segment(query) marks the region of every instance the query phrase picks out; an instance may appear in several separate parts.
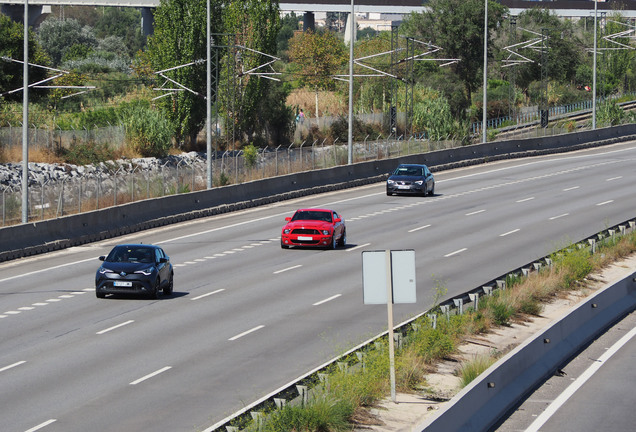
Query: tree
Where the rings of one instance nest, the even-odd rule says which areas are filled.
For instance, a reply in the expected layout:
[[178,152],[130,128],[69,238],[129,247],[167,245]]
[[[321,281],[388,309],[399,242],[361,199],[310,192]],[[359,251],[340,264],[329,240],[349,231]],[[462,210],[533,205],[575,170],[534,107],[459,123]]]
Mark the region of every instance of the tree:
[[299,25],[300,17],[296,16],[294,12],[281,18],[281,27],[277,37],[277,50],[278,56],[282,57],[287,55],[287,51],[289,47],[289,41],[293,36],[295,31],[299,30]]
[[[237,46],[234,56],[226,56],[224,64],[231,66],[224,68],[223,73],[234,71],[235,77],[225,76],[226,80],[232,81],[233,93],[221,93],[222,113],[228,113],[226,124],[234,127],[233,132],[239,137],[246,136],[248,141],[263,134],[265,125],[269,124],[276,115],[274,108],[279,107],[279,101],[273,100],[273,96],[281,97],[280,93],[271,91],[273,87],[279,85],[273,81],[249,74],[248,71],[263,72],[271,72],[271,68],[261,69],[261,66],[273,60],[272,54],[276,53],[278,33],[280,29],[278,2],[270,0],[259,0],[239,1],[235,0],[225,5],[223,21],[225,32],[235,35],[234,42]],[[232,60],[237,64],[231,65]],[[262,101],[266,102],[264,107]]]
[[[633,48],[627,48],[630,44],[630,37],[612,37],[613,43],[603,37],[599,42],[600,54],[598,63],[600,83],[601,90],[600,95],[605,96],[628,87],[627,77],[630,75],[636,57]],[[615,35],[632,27],[630,24],[626,24],[626,19],[614,12],[607,22],[604,29],[598,29],[604,36]]]
[[156,110],[151,109],[149,103],[145,101],[136,100],[129,103],[123,104],[120,110],[120,117],[125,129],[127,144],[132,150],[144,157],[156,157],[161,158],[167,156],[171,145],[172,128],[167,119]]
[[125,8],[111,7],[107,7],[97,21],[95,22],[94,29],[97,38],[102,39],[116,36],[124,41],[123,48],[119,55],[125,54],[131,58],[136,52],[144,47],[145,43],[145,39],[140,25],[141,15],[140,11],[134,8],[124,7]]
[[[199,130],[203,127],[206,116],[206,104],[204,99],[206,92],[206,66],[205,62],[207,46],[206,39],[206,0],[162,0],[154,15],[155,22],[154,35],[148,38],[147,45],[148,58],[153,70],[157,71],[175,68],[165,74],[171,79],[187,89],[176,92],[170,97],[159,99],[158,104],[175,128],[175,135],[178,144],[182,144],[186,135],[193,145]],[[223,33],[222,21],[222,2],[218,0],[210,1],[211,33]],[[168,88],[175,88],[177,84],[169,83]],[[179,67],[192,62],[197,63],[184,67]]]
[[75,45],[83,45],[89,48],[96,48],[98,44],[97,39],[89,26],[82,27],[78,21],[73,19],[62,20],[55,18],[47,18],[40,26],[38,30],[38,36],[40,44],[43,48],[50,56],[54,66],[58,66],[61,62],[66,52]]
[[[478,86],[480,81],[480,72],[483,67],[484,5],[483,0],[432,0],[426,4],[430,11],[422,13],[411,13],[405,20],[401,27],[405,34],[420,40],[429,41],[436,45],[441,47],[444,58],[457,58],[461,60],[451,66],[464,84],[467,100],[470,100],[471,95]],[[494,1],[488,1],[488,23],[489,35],[501,20],[507,8]],[[492,57],[492,44],[488,45],[488,56]]]
[[[572,83],[576,80],[577,67],[583,60],[582,55],[585,51],[585,44],[578,38],[570,21],[563,20],[549,10],[536,8],[526,10],[518,16],[518,25],[523,28],[547,36],[545,43],[547,50],[547,75],[550,81],[561,83]],[[532,82],[541,82],[541,51],[535,50],[521,53],[535,61],[516,67],[516,84],[527,92]],[[522,41],[537,36],[524,32]]]
[[439,92],[429,88],[416,87],[415,92],[418,97],[414,102],[413,117],[413,130],[426,132],[427,139],[436,140],[440,140],[447,139],[458,132],[458,127],[453,119],[448,101]]
[[[22,61],[24,54],[24,28],[22,24],[15,22],[5,15],[0,13],[0,56],[8,58],[6,60],[0,59],[0,94],[23,87],[23,64],[10,60],[15,60]],[[38,44],[34,34],[29,30],[28,44],[29,54],[29,63],[46,66],[50,63],[50,59]],[[46,77],[47,73],[45,69],[31,66],[28,71],[30,83],[40,81]],[[23,97],[21,92],[14,93],[5,95],[3,99],[19,101]],[[32,92],[36,99],[43,92]]]
[[[259,102],[270,97],[269,86],[253,76],[243,73],[262,63],[265,57],[255,51],[271,54],[276,52],[276,38],[279,27],[278,4],[271,0],[228,1],[214,0],[210,4],[211,31],[219,58],[219,63],[213,62],[212,77],[219,76],[218,97],[211,102],[218,104],[219,112],[225,117],[226,131],[233,131],[241,136],[243,132],[249,135],[264,130],[265,126],[261,120],[266,121],[270,111],[259,112]],[[206,92],[206,2],[202,0],[163,0],[155,13],[155,34],[149,38],[146,57],[154,71],[174,68],[165,75],[188,90],[173,93],[172,97],[160,99],[158,103],[177,127],[175,135],[180,144],[186,135],[194,146],[197,134],[205,124],[206,112],[205,96]],[[169,87],[174,88],[177,84],[169,83]],[[190,63],[194,63],[186,67],[179,67]],[[182,23],[178,27],[173,23]]]
[[316,117],[319,118],[318,95],[319,90],[328,90],[334,88],[333,76],[346,62],[348,58],[348,52],[343,42],[333,32],[316,32],[308,31],[301,33],[297,33],[290,42],[289,56],[291,61],[296,64],[301,72],[300,83],[311,87],[315,89]]

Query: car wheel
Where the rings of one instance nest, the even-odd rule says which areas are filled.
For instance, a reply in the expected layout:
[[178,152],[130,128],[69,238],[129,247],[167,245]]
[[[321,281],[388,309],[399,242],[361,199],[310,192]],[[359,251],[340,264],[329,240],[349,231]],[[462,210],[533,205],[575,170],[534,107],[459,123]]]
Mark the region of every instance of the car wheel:
[[346,245],[347,239],[346,234],[346,230],[344,230],[342,235],[340,239],[339,245],[342,247],[345,247]]
[[333,234],[331,241],[331,249],[337,249],[338,245],[338,242],[335,233]]
[[150,293],[150,297],[153,299],[159,299],[160,293],[160,280],[158,277],[155,283],[155,284]]
[[105,298],[105,294],[101,292],[97,291],[96,292],[96,297],[101,299]]
[[387,190],[386,195],[388,196],[392,196],[392,193],[391,192]]
[[288,249],[289,247],[288,245],[284,244],[282,240],[281,241],[281,248],[284,249]]
[[435,184],[434,182],[430,192],[430,195],[433,196],[435,195]]
[[163,294],[167,296],[172,295],[173,291],[173,274],[171,274],[170,277],[168,285],[163,289]]

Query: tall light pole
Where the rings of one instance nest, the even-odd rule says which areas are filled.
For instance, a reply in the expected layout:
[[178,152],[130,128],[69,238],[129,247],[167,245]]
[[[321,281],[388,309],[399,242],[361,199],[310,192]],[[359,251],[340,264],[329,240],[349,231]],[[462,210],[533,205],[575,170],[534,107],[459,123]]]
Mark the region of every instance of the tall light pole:
[[212,95],[211,86],[211,45],[210,0],[207,0],[206,27],[207,49],[207,66],[206,81],[207,85],[206,102],[206,142],[207,162],[207,189],[211,189],[213,185],[212,176],[212,163],[211,126],[211,99]]
[[487,44],[488,34],[488,0],[484,0],[485,7],[484,30],[484,50],[483,73],[483,102],[482,125],[482,142],[485,143],[487,142],[487,50],[488,42]]
[[22,223],[28,223],[28,100],[29,102],[28,93],[28,0],[25,0],[24,7],[24,43],[23,66],[23,111],[22,134],[22,144],[23,148],[22,155],[23,162],[22,179]]
[[350,30],[350,48],[349,71],[349,103],[348,136],[348,163],[350,166],[353,162],[353,144],[352,146],[353,138],[353,70],[354,48],[355,32],[356,30],[354,8],[354,0],[351,0]]
[[592,115],[592,129],[595,130],[596,128],[596,98],[597,90],[596,86],[597,74],[597,8],[598,0],[594,0],[595,4],[594,13],[594,34],[593,67],[593,92]]

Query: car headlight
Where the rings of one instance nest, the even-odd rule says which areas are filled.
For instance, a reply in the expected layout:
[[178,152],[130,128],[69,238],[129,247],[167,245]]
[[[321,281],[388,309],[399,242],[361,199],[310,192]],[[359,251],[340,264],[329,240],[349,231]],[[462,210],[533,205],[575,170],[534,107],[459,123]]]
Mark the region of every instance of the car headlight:
[[291,230],[289,229],[284,229],[283,232],[285,234],[289,234]]
[[99,271],[100,274],[110,273],[114,273],[113,271],[109,269],[104,267],[100,267],[98,271]]
[[420,181],[416,181],[415,184],[420,185],[422,185],[424,183],[423,180],[418,180]]
[[390,185],[396,184],[395,183],[395,181],[393,180],[387,180],[387,184]]
[[153,270],[153,268],[151,267],[149,268],[135,271],[134,273],[137,274],[142,274],[146,276],[152,274]]
[[322,234],[325,235],[330,235],[330,231],[328,230],[322,230]]

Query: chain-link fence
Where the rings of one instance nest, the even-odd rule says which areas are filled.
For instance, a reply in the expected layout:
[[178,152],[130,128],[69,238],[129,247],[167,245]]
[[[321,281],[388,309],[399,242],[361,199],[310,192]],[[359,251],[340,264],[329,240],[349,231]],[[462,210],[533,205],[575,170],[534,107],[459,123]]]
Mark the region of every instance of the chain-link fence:
[[[207,185],[207,162],[204,155],[182,159],[171,157],[162,164],[149,165],[138,161],[124,161],[71,171],[63,179],[55,180],[49,175],[34,175],[30,171],[28,197],[29,221],[35,221],[104,208],[134,201],[205,189]],[[348,158],[348,144],[326,145],[326,139],[321,142],[317,140],[311,143],[304,142],[299,145],[261,150],[253,163],[247,163],[242,151],[229,151],[218,153],[212,161],[213,187],[234,184],[280,175],[347,164]],[[444,141],[408,140],[384,138],[380,136],[353,145],[353,161],[358,162],[426,152],[462,145],[459,141]],[[0,208],[2,215],[2,226],[20,223],[22,199],[20,184],[2,186]]]
[[[207,185],[207,164],[204,153],[193,157],[181,158],[172,156],[163,161],[152,165],[140,160],[127,160],[72,170],[61,180],[46,175],[36,176],[30,172],[28,199],[30,221],[44,220],[150,198],[205,189]],[[212,182],[214,187],[251,181],[275,176],[348,164],[348,143],[327,143],[326,139],[291,144],[287,147],[266,148],[259,151],[256,159],[246,158],[241,150],[218,152],[212,158]],[[407,140],[402,137],[376,135],[366,137],[352,146],[352,161],[357,162],[383,159],[456,147],[480,139],[475,136],[459,140],[430,141],[413,137]],[[32,145],[64,145],[65,140],[84,139],[108,143],[123,142],[123,128],[115,126],[90,131],[59,132],[30,129],[29,135]],[[497,130],[496,140],[549,136],[591,129],[589,118],[578,122],[553,122],[546,128],[536,126],[518,125]],[[20,184],[6,182],[1,188],[0,210],[3,226],[21,223],[22,192]],[[0,145],[21,145],[21,127],[0,127]]]
[[[52,150],[56,148],[68,148],[74,143],[92,143],[100,145],[109,145],[115,147],[123,145],[125,138],[124,127],[121,125],[116,125],[105,127],[95,127],[90,129],[86,128],[71,130],[40,128],[35,125],[31,125],[28,129],[28,137],[30,147],[35,149],[40,148]],[[17,147],[22,145],[22,124],[14,125],[8,123],[0,124],[0,145],[4,147]]]

